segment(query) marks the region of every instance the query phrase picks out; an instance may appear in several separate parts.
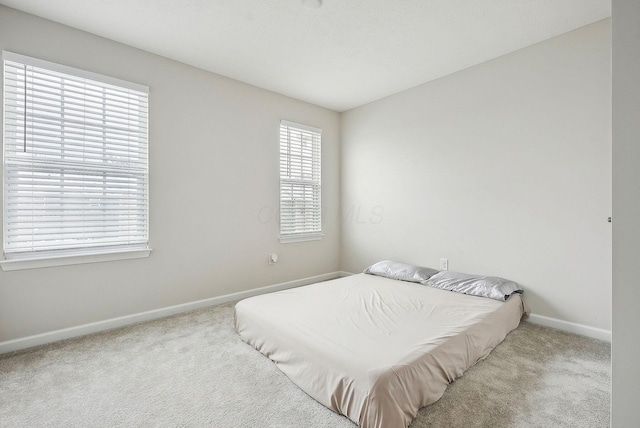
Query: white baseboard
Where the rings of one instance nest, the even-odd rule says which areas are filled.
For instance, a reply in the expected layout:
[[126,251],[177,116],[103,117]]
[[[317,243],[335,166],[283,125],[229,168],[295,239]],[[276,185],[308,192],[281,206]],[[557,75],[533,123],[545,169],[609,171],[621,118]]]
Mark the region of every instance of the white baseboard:
[[535,324],[556,329],[559,330],[609,342],[610,343],[612,339],[612,335],[611,331],[562,320],[535,314],[530,314],[530,315],[527,321]]
[[[6,341],[0,343],[0,354],[8,353],[58,341],[125,326],[144,321],[151,320],[206,307],[213,306],[262,294],[296,287],[337,278],[353,275],[353,273],[342,271],[334,272],[273,285],[172,306],[124,316],[49,332]],[[605,341],[611,342],[611,331],[583,325],[535,314],[531,314],[527,320],[532,323]]]
[[0,354],[11,352],[58,341],[125,326],[143,321],[151,320],[210,306],[213,306],[262,294],[296,287],[337,278],[345,276],[343,272],[333,272],[326,274],[320,275],[254,289],[196,301],[148,311],[82,325],[6,341],[0,343]]

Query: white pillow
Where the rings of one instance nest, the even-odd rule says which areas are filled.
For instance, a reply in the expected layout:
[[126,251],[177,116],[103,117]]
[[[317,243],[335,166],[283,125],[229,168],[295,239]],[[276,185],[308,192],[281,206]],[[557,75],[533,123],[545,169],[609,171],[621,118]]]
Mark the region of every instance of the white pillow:
[[420,283],[427,280],[438,272],[437,270],[429,268],[404,263],[385,260],[368,267],[364,271],[365,274],[370,274],[398,280]]
[[516,293],[523,293],[523,289],[515,282],[505,279],[497,277],[478,276],[449,271],[442,271],[421,282],[421,283],[428,286],[448,290],[465,294],[491,298],[497,300],[506,301],[511,294]]

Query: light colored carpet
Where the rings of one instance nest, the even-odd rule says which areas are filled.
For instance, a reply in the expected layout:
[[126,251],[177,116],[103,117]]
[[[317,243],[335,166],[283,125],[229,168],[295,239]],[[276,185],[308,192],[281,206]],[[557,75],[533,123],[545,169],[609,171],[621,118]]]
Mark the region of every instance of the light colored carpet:
[[[266,358],[240,340],[232,328],[233,304],[226,304],[11,354],[0,356],[0,427],[177,427],[354,428],[355,424],[320,405],[295,386]],[[523,323],[485,360],[480,362],[450,386],[441,400],[421,410],[410,427],[609,427],[610,346],[606,343]]]

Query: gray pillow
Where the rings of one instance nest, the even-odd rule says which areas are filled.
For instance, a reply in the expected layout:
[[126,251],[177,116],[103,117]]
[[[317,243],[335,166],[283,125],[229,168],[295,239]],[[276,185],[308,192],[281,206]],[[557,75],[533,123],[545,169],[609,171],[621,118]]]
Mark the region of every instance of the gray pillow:
[[368,267],[364,271],[365,274],[370,274],[398,280],[420,283],[429,279],[433,275],[435,275],[438,271],[434,269],[404,263],[385,260]]
[[421,282],[422,284],[433,287],[471,295],[480,296],[502,301],[506,301],[511,294],[516,293],[523,293],[523,289],[515,282],[505,279],[497,277],[479,276],[449,271],[442,271]]

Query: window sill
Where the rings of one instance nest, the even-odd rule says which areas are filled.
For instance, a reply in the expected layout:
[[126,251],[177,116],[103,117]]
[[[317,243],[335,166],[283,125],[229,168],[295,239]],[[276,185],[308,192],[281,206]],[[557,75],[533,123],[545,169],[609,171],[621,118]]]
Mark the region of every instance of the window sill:
[[279,237],[280,243],[294,243],[299,242],[312,241],[321,240],[324,235],[322,234],[310,234],[306,235],[284,236]]
[[9,259],[0,261],[0,266],[3,271],[9,271],[31,269],[60,266],[101,262],[141,258],[149,257],[151,249],[137,249],[133,250],[129,250],[88,254],[81,254],[36,258]]

